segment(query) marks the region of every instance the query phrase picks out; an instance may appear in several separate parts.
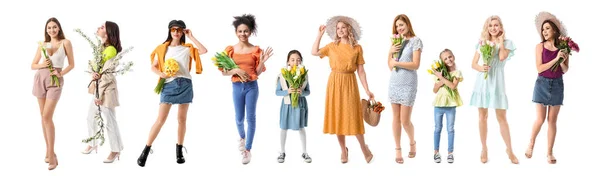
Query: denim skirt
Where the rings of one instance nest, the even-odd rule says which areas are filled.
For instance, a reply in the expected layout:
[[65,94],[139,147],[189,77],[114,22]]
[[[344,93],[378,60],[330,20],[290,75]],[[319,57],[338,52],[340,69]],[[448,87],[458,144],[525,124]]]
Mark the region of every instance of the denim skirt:
[[175,104],[182,104],[191,103],[193,98],[193,90],[192,81],[191,79],[179,77],[180,78],[176,78],[172,81],[165,84],[162,91],[160,95],[160,103]]
[[563,105],[564,93],[564,86],[562,77],[556,78],[547,78],[542,76],[538,76],[535,85],[533,95],[533,102],[541,104],[545,106],[558,106]]

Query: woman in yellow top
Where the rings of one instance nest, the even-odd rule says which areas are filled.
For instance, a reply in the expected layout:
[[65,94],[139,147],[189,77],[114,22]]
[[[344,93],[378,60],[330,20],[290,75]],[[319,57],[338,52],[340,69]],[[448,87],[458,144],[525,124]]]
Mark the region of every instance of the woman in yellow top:
[[[156,47],[151,55],[152,67],[152,71],[161,78],[166,79],[164,86],[160,93],[160,105],[157,119],[151,129],[146,145],[137,161],[139,166],[144,167],[152,145],[165,122],[172,105],[178,104],[178,137],[176,147],[176,160],[178,164],[183,164],[185,160],[182,153],[183,145],[186,129],[186,123],[188,108],[193,99],[193,90],[191,76],[191,72],[192,62],[195,62],[195,68],[196,74],[202,74],[202,66],[200,60],[200,55],[207,52],[206,48],[193,36],[191,30],[186,28],[186,24],[181,20],[171,20],[168,26],[168,36],[166,41],[162,44]],[[165,60],[173,58],[177,62],[179,69],[175,75],[168,75],[164,73],[164,66]],[[185,42],[186,37],[192,40],[198,48],[195,48],[194,45]]]
[[[87,119],[89,136],[94,136],[97,131],[98,126],[95,117],[99,110],[97,106],[100,106],[100,110],[106,121],[106,129],[111,147],[111,153],[104,161],[104,163],[112,163],[115,159],[119,157],[120,152],[123,148],[123,144],[117,122],[116,121],[115,107],[119,106],[117,84],[115,76],[110,73],[100,75],[96,73],[92,73],[92,81],[99,80],[98,84],[99,89],[96,96],[96,84],[92,83],[89,89],[89,93],[94,95],[94,98],[90,105]],[[108,70],[115,66],[112,62],[114,57],[122,50],[120,39],[119,28],[117,24],[107,20],[101,27],[99,27],[96,34],[100,37],[104,47],[102,63],[102,70]],[[97,140],[92,140],[90,145],[81,153],[88,154],[93,151],[97,151]]]
[[441,162],[441,156],[439,152],[440,135],[443,127],[442,123],[444,114],[446,115],[446,120],[447,126],[446,126],[448,138],[448,150],[447,163],[454,163],[453,151],[454,147],[454,126],[456,111],[456,107],[462,106],[463,103],[458,92],[457,87],[458,85],[463,79],[461,71],[456,69],[455,61],[455,57],[451,50],[445,48],[440,54],[440,59],[448,69],[448,73],[454,78],[452,80],[446,79],[441,72],[433,71],[435,78],[435,84],[433,90],[436,95],[433,103],[434,109],[434,119],[435,123],[434,140],[434,160],[437,164]]
[[[336,134],[342,151],[341,158],[341,163],[347,163],[348,159],[348,149],[346,145],[345,135],[355,135],[360,145],[367,163],[371,161],[373,155],[365,143],[364,134],[365,132],[358,86],[356,79],[355,72],[357,71],[363,87],[371,100],[375,97],[369,90],[365,71],[363,65],[364,63],[362,46],[357,43],[361,35],[360,27],[354,19],[344,16],[335,16],[328,21],[326,26],[320,26],[317,38],[312,48],[312,55],[321,57],[329,57],[329,63],[332,71],[329,77],[325,104],[324,133],[329,134]],[[320,42],[325,30],[334,41],[328,44],[324,48],[319,48]]]

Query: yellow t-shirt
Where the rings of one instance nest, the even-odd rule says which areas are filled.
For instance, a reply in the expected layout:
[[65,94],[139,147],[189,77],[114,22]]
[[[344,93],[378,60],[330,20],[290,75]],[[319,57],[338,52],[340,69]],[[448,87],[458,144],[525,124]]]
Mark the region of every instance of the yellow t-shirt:
[[117,51],[115,47],[111,45],[107,47],[102,51],[103,57],[100,64],[103,65],[104,65],[105,62],[113,58],[117,55]]
[[[441,87],[438,91],[433,102],[433,106],[438,107],[457,107],[462,105],[463,103],[459,93],[458,92],[457,87],[455,93],[456,97],[454,98],[451,97],[449,92],[447,88],[443,87]],[[463,77],[461,72],[457,70],[450,72],[450,76],[451,75],[458,79],[459,83],[463,81]],[[434,79],[436,83],[439,82],[438,78],[434,75]]]

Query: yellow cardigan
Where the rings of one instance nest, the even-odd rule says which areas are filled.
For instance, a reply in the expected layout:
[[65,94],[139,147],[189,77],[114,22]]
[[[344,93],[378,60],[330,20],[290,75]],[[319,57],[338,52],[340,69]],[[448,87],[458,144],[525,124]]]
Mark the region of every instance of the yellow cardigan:
[[[150,57],[151,59],[151,64],[154,60],[155,56],[158,56],[158,67],[159,71],[163,72],[164,70],[164,64],[165,58],[164,58],[167,51],[167,49],[170,44],[170,42],[166,42],[156,47],[154,51],[152,52]],[[201,74],[203,70],[202,65],[198,51],[198,49],[193,46],[193,45],[189,43],[182,44],[183,46],[188,47],[189,47],[190,51],[189,71],[191,71],[192,65],[192,61],[196,62],[195,63],[195,68],[196,74]]]

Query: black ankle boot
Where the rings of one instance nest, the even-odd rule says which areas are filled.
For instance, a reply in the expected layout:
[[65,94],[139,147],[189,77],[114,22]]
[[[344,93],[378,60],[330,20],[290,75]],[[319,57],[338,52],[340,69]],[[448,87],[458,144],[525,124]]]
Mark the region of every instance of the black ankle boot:
[[144,167],[148,156],[151,151],[151,146],[145,146],[144,150],[143,151],[139,157],[137,161],[137,164],[142,167]]
[[182,164],[186,162],[185,161],[182,151],[183,145],[176,144],[176,154],[177,162],[178,164]]

